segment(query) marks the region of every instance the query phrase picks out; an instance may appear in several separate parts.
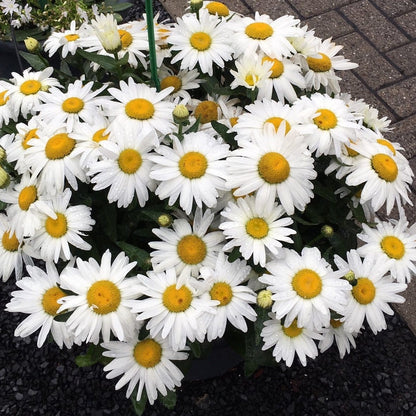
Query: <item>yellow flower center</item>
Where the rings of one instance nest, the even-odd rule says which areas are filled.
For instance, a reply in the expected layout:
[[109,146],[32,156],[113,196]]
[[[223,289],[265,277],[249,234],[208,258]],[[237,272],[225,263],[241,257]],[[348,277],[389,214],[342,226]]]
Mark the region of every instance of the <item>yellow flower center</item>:
[[121,302],[121,293],[118,287],[112,282],[108,280],[101,280],[92,284],[87,293],[87,301],[90,308],[92,307],[94,312],[100,315],[108,314],[117,310]]
[[322,130],[328,130],[336,127],[337,125],[337,118],[335,114],[330,110],[324,109],[319,109],[316,111],[320,113],[321,114],[313,119],[313,120],[316,125]]
[[186,264],[193,265],[201,263],[205,258],[207,254],[207,250],[205,242],[199,237],[195,235],[191,234],[185,236],[181,238],[177,245],[177,253],[180,259]]
[[273,78],[278,78],[283,74],[284,70],[284,67],[283,62],[277,59],[268,57],[264,57],[262,60],[263,63],[272,63],[271,70],[272,74],[271,72],[270,78],[275,79]]
[[405,247],[402,241],[398,238],[394,236],[385,236],[382,240],[380,244],[382,249],[387,256],[394,259],[398,260],[402,258],[404,256],[405,252]]
[[57,217],[58,218],[54,219],[51,217],[47,217],[45,224],[45,228],[47,233],[52,237],[55,238],[59,238],[66,234],[67,232],[67,220],[65,215],[61,213],[56,212]]
[[7,102],[9,98],[9,97],[8,95],[5,99],[5,95],[7,92],[7,90],[0,92],[0,106],[4,106]]
[[180,90],[182,86],[182,82],[180,78],[178,76],[173,75],[163,78],[160,84],[162,90],[167,88],[169,87],[173,87],[174,89],[171,93],[175,93]]
[[256,239],[262,239],[268,235],[269,230],[269,226],[267,222],[262,218],[252,218],[246,222],[245,228],[247,233],[252,237]]
[[4,249],[8,251],[13,252],[17,251],[19,246],[19,241],[14,233],[11,236],[9,231],[5,231],[3,234],[2,239],[2,245]]
[[286,123],[285,130],[285,134],[286,134],[290,131],[291,127],[288,121],[282,118],[278,117],[271,117],[267,119],[264,124],[269,123],[273,124],[274,128],[275,128],[275,132],[277,132],[279,127],[282,122],[284,122]]
[[191,304],[193,297],[191,291],[185,286],[181,286],[178,290],[175,284],[166,288],[163,294],[162,299],[163,305],[171,312],[178,313],[183,312],[188,309]]
[[196,32],[191,35],[190,39],[190,43],[193,48],[201,52],[206,50],[210,48],[212,41],[210,35],[204,32]]
[[69,155],[75,147],[76,141],[68,136],[68,134],[64,133],[59,133],[50,138],[47,143],[45,147],[45,153],[47,158],[51,160],[61,159]]
[[332,64],[330,58],[326,55],[322,53],[319,53],[320,56],[321,54],[321,58],[307,57],[307,62],[310,69],[315,72],[325,72],[330,70],[332,66]]
[[245,82],[250,86],[254,86],[258,81],[259,80],[259,76],[255,74],[249,73],[248,73],[245,78]]
[[77,34],[68,34],[66,35],[65,36],[65,37],[68,42],[72,42],[78,39],[79,39],[79,35]]
[[371,162],[372,167],[376,172],[380,178],[388,182],[393,182],[397,177],[398,173],[398,169],[397,165],[393,159],[389,156],[381,153],[382,154],[377,154],[372,157]]
[[109,134],[104,134],[104,133],[106,130],[106,128],[102,128],[104,129],[97,130],[94,134],[92,138],[93,141],[97,143],[98,143],[104,140],[107,140],[109,136]]
[[205,174],[208,164],[206,157],[202,154],[198,152],[191,151],[182,156],[179,162],[179,170],[183,176],[189,179],[196,179],[201,177]]
[[130,101],[126,104],[125,109],[126,115],[131,118],[139,120],[145,120],[150,119],[154,115],[155,109],[153,105],[150,101],[141,98],[137,98]]
[[133,40],[132,34],[125,30],[119,29],[118,31],[120,38],[121,44],[123,49],[125,49],[132,44]]
[[46,313],[52,316],[56,316],[57,315],[57,311],[61,305],[57,302],[58,300],[66,295],[59,287],[55,286],[47,290],[46,291],[43,296],[41,301],[42,305],[43,308]]
[[229,10],[227,6],[221,2],[211,1],[211,2],[207,4],[206,8],[210,14],[214,15],[216,14],[219,16],[225,17],[229,15]]
[[118,160],[118,164],[120,168],[124,173],[129,174],[133,174],[139,169],[142,164],[142,158],[139,152],[133,149],[124,149],[120,154]]
[[245,30],[245,34],[249,37],[253,39],[260,40],[264,40],[268,38],[273,35],[273,28],[268,24],[264,22],[255,22],[248,25]]
[[84,108],[84,104],[83,100],[77,97],[69,97],[71,98],[67,98],[62,104],[62,110],[68,113],[78,113]]
[[25,150],[31,147],[28,143],[31,139],[35,138],[39,138],[36,133],[37,133],[37,129],[35,128],[36,129],[31,129],[31,130],[27,132],[23,140],[22,141],[22,146],[24,150]]
[[296,273],[292,280],[292,286],[299,296],[305,299],[311,299],[315,297],[321,293],[322,287],[322,281],[320,276],[314,271],[310,269],[302,269]]
[[303,330],[303,328],[299,328],[297,325],[297,320],[295,319],[289,327],[283,327],[283,331],[285,335],[291,338],[295,338],[302,334]]
[[377,142],[382,145],[386,146],[392,153],[394,155],[396,155],[396,150],[390,141],[389,141],[385,139],[380,139],[382,138],[378,139],[377,138]]
[[238,122],[238,117],[232,117],[228,120],[230,121],[230,124],[233,128]]
[[213,101],[206,100],[199,103],[195,109],[194,114],[196,118],[200,118],[200,121],[202,124],[210,122],[218,119],[218,104]]
[[269,152],[262,156],[258,164],[258,172],[261,178],[265,181],[271,184],[275,184],[283,182],[289,177],[290,172],[290,168],[289,164],[285,158],[280,153],[274,152]]
[[352,294],[356,301],[362,305],[366,305],[370,303],[374,300],[376,292],[376,288],[371,280],[367,278],[358,278],[357,283],[352,289]]
[[161,345],[152,339],[147,339],[137,343],[134,349],[133,355],[137,363],[142,367],[147,368],[151,368],[156,366],[161,360],[162,354],[162,350]]
[[231,302],[233,295],[232,289],[231,289],[230,285],[224,282],[218,282],[214,284],[209,293],[210,293],[211,299],[216,300],[220,302],[219,306],[225,306]]
[[331,319],[330,321],[330,325],[334,328],[338,328],[342,326],[343,324],[344,323],[339,320]]
[[26,211],[28,210],[31,204],[37,200],[37,190],[36,186],[32,185],[30,186],[24,187],[20,192],[18,198],[18,204],[21,210]]
[[42,86],[40,82],[36,80],[28,80],[24,82],[23,82],[20,87],[20,92],[24,94],[25,95],[30,95],[35,94],[40,90]]

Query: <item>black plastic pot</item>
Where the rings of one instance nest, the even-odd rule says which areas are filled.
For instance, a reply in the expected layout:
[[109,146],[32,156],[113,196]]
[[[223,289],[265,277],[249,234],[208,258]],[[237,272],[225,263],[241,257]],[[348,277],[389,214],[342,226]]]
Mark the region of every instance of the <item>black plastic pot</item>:
[[[20,72],[27,67],[27,63],[21,58],[21,61],[23,68],[20,68],[18,59],[16,51],[13,42],[7,41],[0,41],[0,78],[4,78],[9,79],[11,76],[11,72]],[[19,42],[17,45],[18,49],[24,51],[25,47],[23,42]]]

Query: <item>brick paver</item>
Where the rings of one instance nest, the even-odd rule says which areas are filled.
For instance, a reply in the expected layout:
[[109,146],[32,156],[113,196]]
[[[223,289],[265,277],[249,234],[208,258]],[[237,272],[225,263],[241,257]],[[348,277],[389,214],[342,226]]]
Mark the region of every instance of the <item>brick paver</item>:
[[[324,38],[331,37],[338,44],[345,45],[342,54],[348,59],[359,64],[358,68],[340,73],[343,79],[342,90],[350,93],[355,98],[361,98],[378,109],[380,116],[386,116],[391,119],[394,130],[386,135],[392,141],[401,143],[405,149],[404,153],[416,174],[416,14],[416,0],[268,0],[223,0],[231,9],[252,16],[256,10],[276,18],[284,14],[291,14],[302,20],[310,28],[315,28],[316,35]],[[407,301],[404,305],[400,305],[396,308],[416,335],[416,279],[415,277],[405,293]],[[182,15],[187,4],[187,0],[160,0],[172,16]],[[410,223],[416,222],[416,208],[405,209]],[[416,184],[411,197],[416,206]]]

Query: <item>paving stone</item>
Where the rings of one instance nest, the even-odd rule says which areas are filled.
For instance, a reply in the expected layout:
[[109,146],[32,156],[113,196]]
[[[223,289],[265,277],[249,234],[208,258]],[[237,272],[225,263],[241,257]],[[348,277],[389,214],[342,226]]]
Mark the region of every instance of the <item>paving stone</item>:
[[299,12],[300,16],[306,18],[318,15],[342,6],[351,2],[348,0],[299,0],[288,0],[288,2],[293,8]]
[[406,300],[403,304],[394,304],[394,308],[401,316],[405,320],[407,324],[414,334],[416,334],[416,295],[415,297],[416,289],[416,279],[413,279],[408,286],[406,291],[403,292],[399,295],[403,296]]
[[257,11],[261,14],[268,14],[271,18],[275,19],[281,16],[286,15],[292,15],[298,18],[300,17],[296,11],[285,1],[281,0],[278,1],[274,0],[270,1],[258,0],[250,0],[247,1],[253,10]]
[[394,22],[400,27],[409,35],[411,39],[416,39],[416,10],[409,13],[403,15],[394,19]]
[[341,13],[347,17],[359,30],[379,51],[387,51],[408,42],[408,38],[382,14],[368,1],[360,1],[341,8]]
[[392,1],[384,0],[371,0],[371,2],[385,13],[390,16],[394,17],[416,9],[416,4],[411,0],[396,0]]
[[402,78],[400,72],[389,63],[385,58],[381,56],[377,50],[358,33],[353,33],[344,36],[337,39],[337,43],[344,45],[343,55],[350,60],[359,64],[358,68],[354,70],[364,81],[371,89],[378,89]]
[[386,53],[386,55],[394,65],[396,65],[401,71],[406,76],[416,74],[416,42],[413,42],[395,49]]
[[378,91],[379,96],[391,107],[394,108],[396,113],[401,117],[406,117],[412,115],[416,113],[416,108],[415,104],[416,100],[416,90],[415,86],[416,80],[416,76],[403,80],[402,82],[396,83],[388,87],[382,89]]
[[340,36],[350,33],[354,30],[350,24],[345,21],[339,13],[333,10],[318,16],[313,17],[303,22],[308,25],[308,29],[315,29],[315,35],[325,39],[332,37],[334,39]]
[[[403,153],[407,159],[411,159],[416,157],[416,131],[415,127],[416,123],[416,115],[407,118],[401,121],[392,124],[389,126],[393,129],[389,132],[384,134],[386,138],[393,142],[399,142],[404,148]],[[414,170],[416,175],[416,168],[415,170]]]

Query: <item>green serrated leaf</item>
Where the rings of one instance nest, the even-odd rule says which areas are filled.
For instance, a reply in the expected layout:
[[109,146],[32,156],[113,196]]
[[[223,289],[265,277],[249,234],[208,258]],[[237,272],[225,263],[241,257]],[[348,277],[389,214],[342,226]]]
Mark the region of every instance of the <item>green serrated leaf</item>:
[[197,132],[199,128],[200,121],[199,117],[184,133],[185,134],[191,133],[193,132]]
[[160,396],[159,399],[160,401],[167,409],[172,410],[175,408],[177,400],[177,396],[176,391],[169,390],[166,396]]
[[47,65],[43,59],[40,56],[26,52],[22,51],[18,52],[29,64],[34,70],[39,71],[44,70],[47,66]]
[[231,263],[238,259],[241,255],[240,251],[238,247],[234,247],[230,254],[228,256],[228,261]]
[[113,5],[112,6],[112,10],[115,12],[120,12],[126,10],[132,6],[132,4],[127,2],[123,2],[125,3],[117,3]]
[[100,65],[101,67],[110,72],[114,72],[118,69],[118,65],[117,61],[113,58],[109,56],[100,55],[95,53],[89,52],[86,51],[80,48],[77,49],[77,54],[86,59],[92,62],[94,62]]
[[220,134],[220,135],[224,140],[227,144],[229,144],[232,149],[234,149],[238,147],[238,145],[235,139],[236,133],[234,132],[230,133],[228,132],[229,128],[225,125],[214,120],[214,121],[210,122],[215,131]]

